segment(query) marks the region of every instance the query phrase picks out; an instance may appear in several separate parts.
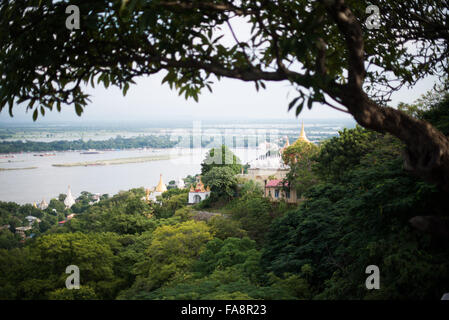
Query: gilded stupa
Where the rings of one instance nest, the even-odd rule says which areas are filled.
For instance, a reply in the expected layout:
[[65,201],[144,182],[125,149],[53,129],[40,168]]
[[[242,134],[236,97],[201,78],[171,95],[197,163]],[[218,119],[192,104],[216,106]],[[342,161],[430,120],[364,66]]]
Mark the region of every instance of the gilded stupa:
[[160,174],[160,178],[158,183],[156,187],[152,190],[148,189],[146,191],[146,195],[142,200],[155,202],[158,202],[157,197],[157,196],[161,196],[163,192],[167,191],[167,188],[163,181],[162,174]]
[[302,122],[301,130],[299,138],[295,141],[295,143],[300,142],[304,142],[311,143],[311,142],[306,136],[304,128],[304,122]]
[[147,188],[146,190],[145,188],[145,196],[140,199],[143,201],[149,202],[150,200],[149,198],[151,190]]
[[163,192],[167,191],[167,188],[165,184],[163,183],[162,174],[160,174],[160,179],[158,185],[156,187],[155,192],[159,192],[163,193]]

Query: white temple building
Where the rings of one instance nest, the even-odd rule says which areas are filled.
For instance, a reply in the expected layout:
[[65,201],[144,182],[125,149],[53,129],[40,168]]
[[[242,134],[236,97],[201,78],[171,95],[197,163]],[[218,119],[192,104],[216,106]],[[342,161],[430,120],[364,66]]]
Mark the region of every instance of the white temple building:
[[69,185],[68,190],[66,197],[64,201],[66,208],[71,208],[75,203],[75,201],[72,195],[71,190]]
[[38,218],[30,215],[28,216],[25,217],[25,218],[28,222],[30,227],[31,226],[36,222],[39,223],[42,221]]
[[[249,162],[250,167],[248,169],[248,173],[240,176],[246,179],[253,180],[262,184],[263,186],[269,177],[273,177],[277,179],[283,179],[289,171],[289,167],[284,164],[282,158],[282,150],[289,146],[286,144],[283,149],[276,148],[270,145],[269,144],[270,148],[267,148],[265,153],[253,160]],[[287,141],[288,144],[288,138]]]
[[185,183],[183,179],[179,178],[176,183],[177,188],[180,189],[184,189],[185,187]]
[[183,189],[185,188],[185,184],[183,179],[179,178],[176,180],[174,180],[170,181],[168,185],[167,184],[167,189],[171,189],[175,188],[179,189]]
[[195,187],[194,187],[193,183],[191,186],[188,197],[188,204],[195,204],[200,202],[208,198],[211,193],[210,188],[208,185],[205,189],[203,182],[202,184],[201,177],[200,178]]

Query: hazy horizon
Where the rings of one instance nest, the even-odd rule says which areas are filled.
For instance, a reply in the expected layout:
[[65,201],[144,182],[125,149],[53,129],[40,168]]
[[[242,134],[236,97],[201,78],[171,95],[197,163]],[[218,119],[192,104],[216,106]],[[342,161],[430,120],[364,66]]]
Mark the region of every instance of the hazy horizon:
[[[192,99],[186,100],[165,84],[161,85],[163,73],[147,78],[139,78],[136,85],[132,85],[124,98],[119,88],[98,86],[94,88],[85,88],[86,92],[91,95],[92,102],[86,106],[85,111],[81,117],[77,116],[73,106],[63,106],[61,112],[47,110],[44,117],[39,114],[39,119],[34,123],[41,124],[70,122],[74,124],[98,122],[119,122],[124,123],[162,121],[191,121],[200,120],[205,121],[218,119],[227,121],[234,120],[242,121],[253,120],[297,120],[294,109],[287,113],[288,103],[296,96],[296,92],[287,82],[275,83],[266,82],[267,89],[256,90],[254,84],[237,80],[224,79],[214,85],[212,94],[206,90],[200,95],[198,104]],[[411,103],[433,87],[436,78],[429,77],[421,81],[411,89],[404,88],[393,94],[390,106],[396,107],[399,102]],[[338,111],[315,102],[311,111],[305,107],[299,116],[300,120],[325,119],[352,119],[351,115]],[[7,123],[20,124],[33,124],[31,112],[26,113],[24,105],[16,105],[13,110],[14,117],[11,118],[6,107],[0,113],[0,126]]]

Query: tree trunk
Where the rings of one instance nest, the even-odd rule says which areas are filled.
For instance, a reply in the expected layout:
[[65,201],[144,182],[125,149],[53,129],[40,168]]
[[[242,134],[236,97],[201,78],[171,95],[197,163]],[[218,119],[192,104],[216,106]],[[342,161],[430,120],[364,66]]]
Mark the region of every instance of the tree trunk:
[[350,113],[361,126],[383,133],[389,133],[395,136],[405,143],[406,147],[404,151],[404,165],[405,169],[422,178],[426,181],[438,185],[445,193],[449,193],[449,141],[446,136],[432,126],[428,122],[414,118],[399,110],[394,109],[390,107],[384,107],[380,106],[374,102],[362,91],[357,88],[347,88],[341,96],[342,102],[348,109]]

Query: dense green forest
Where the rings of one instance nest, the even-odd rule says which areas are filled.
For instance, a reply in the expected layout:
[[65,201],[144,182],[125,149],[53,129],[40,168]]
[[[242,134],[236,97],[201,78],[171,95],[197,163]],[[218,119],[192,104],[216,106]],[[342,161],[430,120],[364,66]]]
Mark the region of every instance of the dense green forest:
[[[151,135],[126,138],[119,136],[105,140],[89,140],[85,141],[81,139],[75,140],[61,140],[49,142],[34,141],[28,140],[24,141],[20,140],[10,141],[0,141],[0,154],[10,153],[29,152],[67,151],[95,149],[100,150],[146,148],[165,148],[182,147],[186,148],[203,147],[219,147],[225,143],[225,139],[214,139],[214,137],[205,136],[201,136],[199,145],[196,145],[197,141],[194,141],[193,137],[188,136],[182,137],[183,136],[157,135]],[[230,145],[234,147],[238,146],[247,147],[251,144],[257,147],[259,142],[258,140],[252,141],[246,136],[242,136],[238,137],[234,136]]]
[[[214,196],[194,206],[187,206],[187,190],[171,189],[161,195],[160,203],[148,204],[140,199],[145,195],[144,189],[134,189],[109,197],[104,195],[98,203],[90,204],[92,194],[84,191],[72,209],[64,210],[64,194],[51,201],[48,209],[41,210],[29,205],[22,206],[12,203],[0,203],[0,225],[10,225],[0,231],[0,299],[440,299],[442,294],[449,291],[449,253],[447,241],[442,235],[409,222],[421,216],[438,216],[447,209],[447,200],[437,188],[404,171],[401,157],[402,143],[393,136],[358,128],[341,131],[339,135],[310,150],[300,147],[293,150],[299,159],[307,159],[307,165],[293,165],[287,179],[305,199],[299,206],[271,202],[264,198],[260,184],[236,178],[238,158],[235,163],[203,167],[203,180],[211,185]],[[447,135],[449,98],[446,94],[437,104],[415,111],[411,105],[403,110],[430,121]],[[81,287],[78,291],[65,289],[65,267],[73,264],[80,267]],[[38,216],[42,221],[26,233],[34,236],[23,241],[11,231],[22,224],[26,215]],[[378,265],[382,282],[379,290],[367,290],[365,286],[367,265]],[[61,226],[57,223],[71,213],[78,214]],[[211,217],[204,217],[203,212],[211,213]],[[448,223],[442,217],[439,223]],[[301,184],[302,175],[307,183]]]
[[95,149],[99,150],[114,149],[150,148],[170,148],[176,145],[178,141],[172,141],[168,135],[162,136],[143,136],[128,138],[124,138],[119,136],[105,140],[91,140],[85,141],[81,139],[71,141],[67,140],[62,140],[50,142],[46,142],[32,141],[28,140],[24,142],[22,141],[4,141],[0,142],[0,153],[36,152],[57,151],[82,150]]

